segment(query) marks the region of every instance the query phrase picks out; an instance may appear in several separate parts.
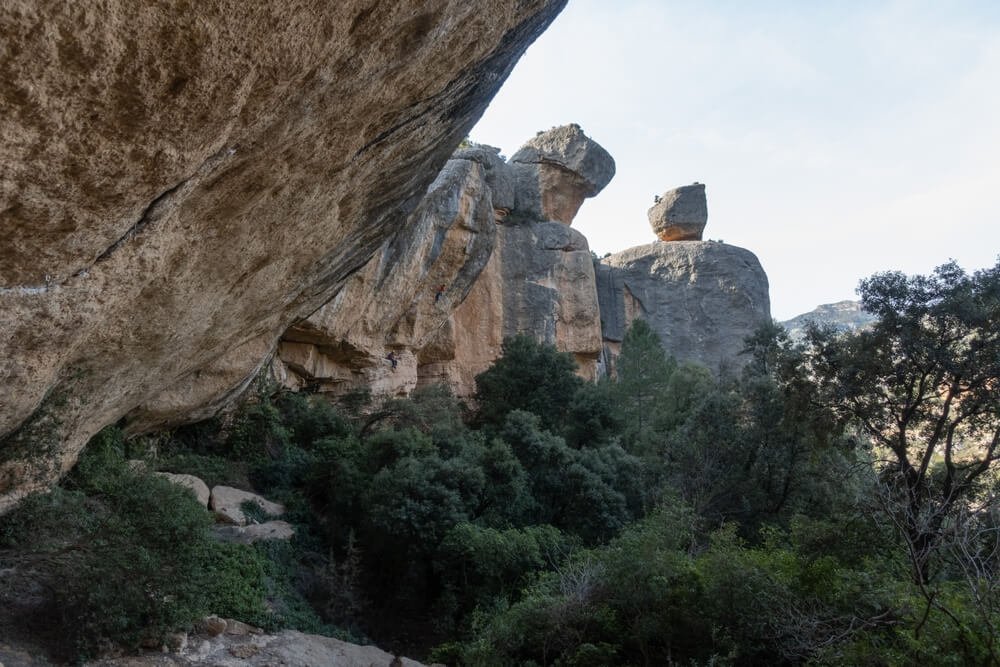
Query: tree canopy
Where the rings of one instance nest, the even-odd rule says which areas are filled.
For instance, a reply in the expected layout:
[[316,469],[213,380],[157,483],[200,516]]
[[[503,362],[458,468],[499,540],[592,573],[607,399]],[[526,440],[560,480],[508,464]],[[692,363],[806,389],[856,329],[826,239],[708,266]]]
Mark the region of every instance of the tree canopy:
[[898,272],[880,273],[862,282],[859,288],[863,308],[879,318],[869,328],[842,336],[813,326],[808,334],[810,367],[829,401],[844,417],[852,420],[876,444],[876,458],[882,459],[884,490],[893,500],[893,517],[900,525],[912,549],[916,578],[923,581],[930,577],[930,560],[949,518],[960,505],[972,499],[1000,451],[1000,265],[968,274],[953,262],[938,267],[931,275],[910,277]]

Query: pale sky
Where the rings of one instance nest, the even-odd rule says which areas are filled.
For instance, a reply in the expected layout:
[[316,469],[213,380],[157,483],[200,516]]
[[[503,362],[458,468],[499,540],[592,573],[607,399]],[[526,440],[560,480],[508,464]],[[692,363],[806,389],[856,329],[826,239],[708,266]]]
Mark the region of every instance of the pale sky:
[[696,181],[706,183],[709,213],[705,236],[753,250],[769,276],[773,317],[784,320],[822,304],[854,297],[858,280],[877,271],[894,269],[923,274],[952,257],[968,270],[994,265],[1000,252],[1000,0],[973,2],[913,1],[879,2],[636,0],[570,0],[568,7],[528,51],[472,133],[472,140],[497,146],[508,156],[538,131],[574,121],[616,158],[617,176],[601,194],[585,203],[574,223],[599,255],[654,241],[646,215],[656,193]]

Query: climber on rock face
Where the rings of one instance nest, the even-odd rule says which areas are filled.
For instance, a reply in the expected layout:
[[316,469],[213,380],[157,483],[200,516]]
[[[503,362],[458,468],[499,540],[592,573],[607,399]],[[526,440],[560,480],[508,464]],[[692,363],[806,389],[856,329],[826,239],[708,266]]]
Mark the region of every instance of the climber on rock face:
[[397,367],[398,360],[394,352],[395,351],[390,351],[385,357],[391,364],[392,370],[395,371]]
[[438,286],[435,296],[435,303],[437,303],[446,290],[446,284],[442,284]]

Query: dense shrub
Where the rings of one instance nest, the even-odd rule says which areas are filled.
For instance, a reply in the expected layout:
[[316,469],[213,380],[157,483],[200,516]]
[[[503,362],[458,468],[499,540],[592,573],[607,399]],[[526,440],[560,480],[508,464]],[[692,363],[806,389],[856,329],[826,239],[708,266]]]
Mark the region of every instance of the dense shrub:
[[30,497],[13,512],[0,520],[0,560],[37,577],[48,593],[23,622],[30,625],[43,616],[53,628],[46,635],[56,656],[66,659],[89,657],[113,643],[135,648],[140,642],[162,639],[169,631],[189,628],[194,621],[212,612],[274,628],[290,626],[319,627],[315,618],[296,610],[300,617],[291,619],[275,603],[294,605],[297,599],[286,588],[273,592],[285,576],[282,564],[257,548],[216,542],[209,536],[210,515],[186,489],[127,465],[120,431],[107,428],[93,440],[62,488]]
[[542,428],[560,433],[567,425],[567,420],[575,394],[583,385],[583,381],[575,375],[576,365],[570,354],[558,352],[554,346],[538,343],[526,336],[520,335],[504,340],[502,355],[491,368],[476,377],[476,400],[479,406],[477,418],[479,424],[499,426],[511,411],[520,410],[532,413],[541,420]]

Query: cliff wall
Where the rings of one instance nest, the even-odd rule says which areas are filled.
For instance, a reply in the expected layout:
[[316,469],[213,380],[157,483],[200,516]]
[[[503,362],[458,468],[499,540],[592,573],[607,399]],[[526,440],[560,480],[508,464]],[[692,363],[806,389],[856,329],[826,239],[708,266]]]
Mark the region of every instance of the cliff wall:
[[564,0],[384,2],[244,2],[237,0],[75,3],[10,0],[0,10],[0,163],[4,164],[0,200],[0,512],[31,490],[47,486],[71,466],[91,434],[131,412],[145,427],[186,417],[191,406],[219,403],[258,368],[284,331],[331,300],[401,226],[523,52],[564,6]]
[[540,133],[507,162],[491,147],[471,147],[455,153],[397,237],[385,243],[379,253],[353,277],[335,299],[283,334],[275,374],[285,385],[338,394],[365,388],[377,394],[405,395],[419,385],[446,381],[459,396],[474,393],[474,377],[496,361],[504,338],[521,332],[573,353],[581,363],[581,375],[595,379],[601,343],[593,265],[585,237],[568,226],[585,198],[598,194],[615,172],[612,157],[573,124]]

